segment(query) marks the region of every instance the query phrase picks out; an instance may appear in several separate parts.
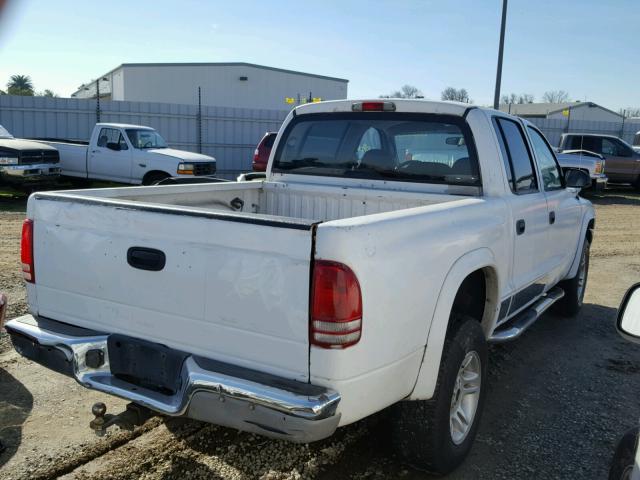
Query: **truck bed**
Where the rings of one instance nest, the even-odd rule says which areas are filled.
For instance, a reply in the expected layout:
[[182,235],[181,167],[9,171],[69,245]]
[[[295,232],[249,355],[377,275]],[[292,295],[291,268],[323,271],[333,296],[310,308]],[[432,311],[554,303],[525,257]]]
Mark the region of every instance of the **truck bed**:
[[265,181],[259,182],[226,183],[146,187],[138,187],[61,192],[49,195],[78,198],[88,201],[128,205],[132,207],[170,210],[176,212],[230,214],[228,219],[251,218],[256,220],[293,222],[301,225],[380,213],[453,201],[460,198],[445,194],[394,191],[392,196],[388,191],[359,188],[330,187],[326,185],[292,184]]

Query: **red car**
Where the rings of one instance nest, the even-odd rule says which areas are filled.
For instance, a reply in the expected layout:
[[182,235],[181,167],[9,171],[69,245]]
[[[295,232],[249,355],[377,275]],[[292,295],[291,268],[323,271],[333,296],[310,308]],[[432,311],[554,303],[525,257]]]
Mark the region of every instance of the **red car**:
[[255,150],[253,159],[252,166],[253,171],[262,172],[266,171],[267,166],[270,153],[274,143],[277,133],[275,132],[266,132]]

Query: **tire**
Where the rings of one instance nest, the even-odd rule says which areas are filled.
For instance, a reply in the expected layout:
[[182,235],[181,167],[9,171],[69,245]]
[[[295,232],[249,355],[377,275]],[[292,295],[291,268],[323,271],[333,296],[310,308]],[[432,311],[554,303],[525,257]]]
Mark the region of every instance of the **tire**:
[[638,176],[633,184],[633,188],[634,187],[636,191],[640,192],[640,176]]
[[[394,447],[405,462],[415,468],[437,474],[446,474],[460,465],[467,455],[475,438],[483,407],[486,388],[487,368],[487,344],[479,321],[466,316],[453,316],[451,329],[446,338],[434,396],[431,400],[405,401],[394,405],[391,410],[391,437]],[[466,432],[461,436],[459,427],[463,424],[457,421],[453,427],[452,412],[455,401],[460,397],[466,399],[471,395],[460,395],[459,385],[459,374],[470,357],[469,367],[477,361],[479,368],[475,383],[467,377],[467,385],[474,385],[477,381],[478,396],[469,399],[477,404]]]
[[581,256],[580,265],[577,273],[575,277],[571,279],[559,282],[558,286],[562,288],[565,294],[563,298],[556,302],[553,309],[560,315],[566,317],[572,317],[576,315],[582,307],[587,283],[589,264],[590,243],[588,239],[585,239]]
[[619,442],[612,460],[608,478],[610,480],[631,480],[631,474],[634,466],[636,449],[638,445],[638,437],[639,429],[636,427],[626,432]]
[[156,172],[151,172],[145,175],[142,181],[142,185],[152,185],[171,176],[165,172],[155,171]]

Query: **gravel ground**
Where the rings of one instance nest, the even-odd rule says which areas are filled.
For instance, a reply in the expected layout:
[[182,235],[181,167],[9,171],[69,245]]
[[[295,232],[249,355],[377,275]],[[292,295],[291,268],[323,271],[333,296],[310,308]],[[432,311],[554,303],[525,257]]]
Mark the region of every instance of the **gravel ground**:
[[[595,200],[597,211],[596,238],[591,250],[592,260],[585,306],[578,318],[566,320],[547,314],[520,341],[491,349],[487,401],[477,440],[466,462],[447,479],[516,478],[605,479],[616,439],[637,422],[640,412],[637,400],[640,389],[640,347],[624,342],[614,331],[615,310],[626,288],[640,279],[640,196],[621,189]],[[192,421],[154,419],[132,433],[115,431],[100,439],[89,432],[90,405],[98,399],[105,400],[111,412],[122,408],[125,402],[82,389],[72,380],[47,371],[17,356],[0,332],[0,439],[7,448],[0,456],[0,479],[67,479],[173,479],[196,478],[223,479],[373,479],[377,478],[428,479],[432,477],[401,464],[391,451],[383,414],[339,430],[331,439],[309,445],[295,445]],[[19,233],[23,214],[0,213],[0,289],[10,294],[9,319],[26,311],[18,254]]]

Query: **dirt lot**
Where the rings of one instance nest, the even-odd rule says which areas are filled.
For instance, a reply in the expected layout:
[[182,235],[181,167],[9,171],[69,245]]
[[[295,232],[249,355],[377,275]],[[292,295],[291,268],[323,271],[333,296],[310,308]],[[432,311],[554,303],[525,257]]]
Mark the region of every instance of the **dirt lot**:
[[[597,224],[585,308],[576,319],[566,320],[547,314],[518,342],[491,349],[491,366],[486,407],[475,446],[465,464],[448,479],[513,478],[604,479],[617,438],[640,417],[640,348],[619,338],[614,329],[615,310],[626,288],[640,279],[640,196],[621,189],[595,200],[597,211]],[[73,478],[146,479],[200,478],[275,479],[389,478],[430,479],[427,475],[404,466],[393,456],[384,427],[384,415],[341,429],[333,438],[309,446],[289,444],[195,422],[155,420],[133,433],[114,432],[101,440],[89,432],[90,404],[101,398],[113,412],[125,404],[121,401],[85,390],[71,380],[49,372],[19,357],[0,333],[0,439],[7,449],[0,453],[0,478],[7,479]],[[26,311],[24,291],[19,273],[19,234],[23,213],[4,213],[0,203],[0,289],[10,295],[9,319]],[[21,210],[11,205],[3,210]]]

